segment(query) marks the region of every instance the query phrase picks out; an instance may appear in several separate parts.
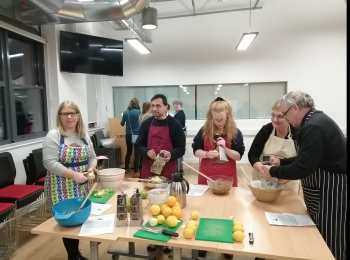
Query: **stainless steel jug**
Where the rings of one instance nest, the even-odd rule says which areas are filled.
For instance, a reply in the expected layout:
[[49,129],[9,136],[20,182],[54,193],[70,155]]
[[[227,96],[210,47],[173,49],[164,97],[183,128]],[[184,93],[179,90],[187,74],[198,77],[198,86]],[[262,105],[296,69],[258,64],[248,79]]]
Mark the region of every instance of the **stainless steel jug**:
[[176,173],[172,175],[172,181],[170,185],[170,196],[174,196],[180,204],[182,209],[186,207],[186,198],[187,194],[189,191],[189,184],[185,178],[184,179],[183,174],[179,173]]

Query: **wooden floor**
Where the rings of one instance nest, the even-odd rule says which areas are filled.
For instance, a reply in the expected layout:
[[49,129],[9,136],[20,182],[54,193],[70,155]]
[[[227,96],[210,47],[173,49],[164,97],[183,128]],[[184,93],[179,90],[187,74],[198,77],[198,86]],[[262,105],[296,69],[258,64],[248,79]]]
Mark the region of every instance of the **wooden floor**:
[[[11,260],[67,260],[67,255],[61,239],[53,237],[29,234],[29,232],[20,232],[19,248],[12,255]],[[101,243],[99,246],[99,252],[100,260],[111,260],[111,255],[106,253],[110,249],[127,250],[127,243],[123,242],[116,242],[114,243]],[[251,166],[248,164],[237,164],[239,187],[247,187],[247,180],[241,168],[242,167],[250,179],[251,177]],[[184,165],[184,172],[186,180],[190,183],[197,184],[197,178],[198,174],[192,170],[185,167]],[[82,254],[89,259],[89,242],[85,241],[80,241],[80,247]],[[225,259],[223,255],[212,252],[207,252],[207,258],[221,260]],[[162,253],[162,251],[158,250],[153,253],[157,255],[157,260],[169,260],[168,256]],[[136,251],[140,253],[147,253],[145,244],[136,245]],[[240,256],[234,256],[233,260],[252,260],[255,258]],[[130,260],[136,258],[121,256],[119,260]],[[190,256],[190,250],[183,250],[183,255],[187,255]],[[191,163],[190,165],[198,170],[198,163]],[[125,175],[125,181],[131,176]],[[300,195],[302,198],[302,193]]]

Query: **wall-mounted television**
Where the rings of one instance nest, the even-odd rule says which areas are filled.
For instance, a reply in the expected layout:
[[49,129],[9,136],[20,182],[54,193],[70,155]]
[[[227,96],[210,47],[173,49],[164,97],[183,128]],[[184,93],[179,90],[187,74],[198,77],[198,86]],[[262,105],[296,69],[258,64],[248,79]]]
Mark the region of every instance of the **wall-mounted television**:
[[60,31],[60,71],[65,72],[91,74],[115,76],[123,76],[123,41],[100,37],[83,34],[64,31]]

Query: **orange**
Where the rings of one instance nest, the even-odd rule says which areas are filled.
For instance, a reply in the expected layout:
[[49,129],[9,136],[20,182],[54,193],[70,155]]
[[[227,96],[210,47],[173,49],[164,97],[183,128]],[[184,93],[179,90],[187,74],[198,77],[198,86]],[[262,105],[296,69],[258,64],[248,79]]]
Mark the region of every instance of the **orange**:
[[182,210],[176,207],[174,208],[173,206],[172,211],[172,215],[177,217],[177,219],[181,219],[182,217]]
[[192,229],[186,228],[183,230],[183,236],[187,239],[192,239],[194,235],[194,231]]
[[181,210],[181,207],[180,207],[176,205],[172,207],[171,208],[171,209],[175,209],[176,208]]
[[161,213],[165,207],[169,207],[166,203],[164,204],[162,204],[160,208],[161,209]]
[[162,216],[163,214],[165,218],[166,218],[172,214],[172,209],[169,207],[165,207],[162,212]]
[[159,215],[160,211],[160,209],[159,205],[152,205],[151,209],[150,207],[151,213],[154,217],[155,216]]
[[178,223],[178,218],[177,220],[176,216],[170,216],[166,218],[166,223],[168,226],[169,227],[175,227]]
[[181,208],[181,206],[179,202],[177,201],[174,206],[174,207],[177,206]]
[[175,205],[177,201],[175,197],[173,196],[169,196],[167,199],[167,205],[170,207],[175,206]]

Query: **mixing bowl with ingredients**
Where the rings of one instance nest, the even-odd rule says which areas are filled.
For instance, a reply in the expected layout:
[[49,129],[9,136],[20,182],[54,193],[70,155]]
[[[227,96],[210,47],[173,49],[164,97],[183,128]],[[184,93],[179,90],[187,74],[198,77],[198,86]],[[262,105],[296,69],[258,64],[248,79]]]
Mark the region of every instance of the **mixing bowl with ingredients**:
[[211,190],[214,194],[225,194],[229,192],[233,184],[233,177],[226,176],[222,175],[218,175],[214,176],[210,176],[210,177],[214,182],[207,180],[208,185]]
[[276,200],[280,195],[282,191],[284,186],[280,183],[278,182],[274,182],[263,180],[253,180],[248,185],[253,195],[258,201],[265,202],[272,202]]

